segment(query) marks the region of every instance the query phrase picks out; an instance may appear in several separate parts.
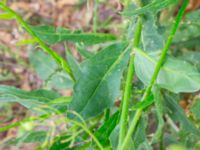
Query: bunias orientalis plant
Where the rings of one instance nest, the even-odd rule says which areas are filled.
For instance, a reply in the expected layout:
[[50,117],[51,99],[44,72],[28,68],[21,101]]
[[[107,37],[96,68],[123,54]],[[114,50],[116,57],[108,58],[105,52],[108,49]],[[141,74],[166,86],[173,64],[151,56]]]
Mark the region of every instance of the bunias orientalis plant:
[[[184,112],[178,104],[178,93],[185,92],[194,92],[200,90],[200,75],[197,69],[188,62],[172,56],[169,51],[174,38],[178,41],[175,34],[180,24],[189,0],[184,0],[177,16],[169,27],[165,26],[167,30],[163,30],[161,23],[159,25],[159,15],[163,9],[177,3],[179,1],[167,0],[164,1],[157,0],[153,1],[138,1],[134,3],[125,0],[124,4],[127,8],[120,14],[129,20],[127,34],[120,37],[96,32],[97,28],[97,9],[100,2],[96,1],[94,10],[93,29],[94,33],[86,33],[78,30],[72,31],[68,29],[60,27],[56,28],[49,26],[33,26],[24,21],[17,13],[1,2],[0,7],[3,11],[0,18],[5,19],[16,19],[19,25],[27,31],[32,37],[32,41],[40,47],[47,55],[41,51],[31,52],[30,61],[37,72],[45,82],[47,86],[51,83],[50,88],[59,90],[63,86],[59,86],[57,79],[64,79],[64,84],[70,84],[67,88],[73,89],[73,95],[70,97],[63,97],[55,91],[44,90],[40,90],[28,92],[12,87],[4,85],[0,86],[0,100],[3,102],[17,102],[23,105],[32,111],[37,113],[38,117],[31,117],[20,122],[1,128],[0,131],[2,132],[30,121],[41,121],[40,125],[45,123],[51,117],[55,125],[48,130],[52,132],[42,132],[41,136],[46,137],[40,141],[42,149],[116,149],[120,150],[133,149],[153,149],[155,145],[162,149],[169,146],[173,143],[183,143],[186,148],[194,147],[198,142],[200,132],[197,128],[186,116]],[[78,51],[83,58],[83,61],[79,63],[67,49],[67,59],[62,57],[48,46],[64,42],[70,42],[74,43]],[[102,44],[99,51],[95,53],[90,52],[86,50],[88,46]],[[55,127],[63,123],[67,124],[66,130],[56,135]],[[52,65],[52,69],[47,71],[44,65],[42,69],[38,67],[37,63],[43,64]],[[154,134],[146,129],[153,125],[158,127]],[[173,142],[168,140],[174,136],[179,137],[180,134],[183,137],[178,141],[173,139]],[[121,99],[121,107],[115,107],[114,104],[117,99]],[[193,139],[193,144],[189,145],[187,141],[187,136]],[[29,141],[34,141],[34,132],[27,137],[33,137]],[[43,62],[38,62],[37,57],[42,57]],[[151,119],[152,115],[156,117],[158,121]],[[134,75],[140,80],[134,80]],[[176,125],[177,120],[181,126]],[[41,70],[46,70],[45,75]],[[165,127],[171,128],[167,131]],[[56,119],[52,117],[56,115]]]

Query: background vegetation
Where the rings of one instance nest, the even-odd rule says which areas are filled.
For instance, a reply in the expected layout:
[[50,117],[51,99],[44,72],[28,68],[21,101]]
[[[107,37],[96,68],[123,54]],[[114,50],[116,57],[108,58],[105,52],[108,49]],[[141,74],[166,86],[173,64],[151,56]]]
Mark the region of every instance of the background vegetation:
[[0,116],[0,149],[4,150],[11,149],[30,150],[34,149],[41,150],[95,149],[142,150],[160,149],[177,150],[200,150],[200,98],[199,94],[200,86],[200,53],[199,49],[200,39],[200,0],[121,0],[87,0],[1,0],[0,5]]

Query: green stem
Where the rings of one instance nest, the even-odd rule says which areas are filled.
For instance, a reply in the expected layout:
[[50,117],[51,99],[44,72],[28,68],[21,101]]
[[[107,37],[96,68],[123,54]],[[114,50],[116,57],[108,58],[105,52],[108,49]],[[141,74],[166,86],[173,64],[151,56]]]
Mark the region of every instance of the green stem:
[[82,124],[78,122],[73,120],[69,120],[69,121],[74,123],[75,124],[79,126],[92,138],[97,145],[100,150],[104,150],[104,149],[100,142],[99,141],[95,136],[87,127]]
[[14,16],[21,26],[33,37],[34,37],[35,41],[39,44],[42,49],[50,55],[51,55],[52,58],[67,72],[74,81],[75,81],[75,79],[73,75],[70,67],[68,63],[59,55],[53,50],[46,45],[33,31],[29,26],[22,18],[21,16],[20,16],[14,11],[5,5],[4,3],[0,2],[0,8]]
[[[189,0],[184,0],[184,2],[181,8],[171,29],[171,31],[169,35],[166,43],[162,51],[161,56],[157,64],[149,84],[145,91],[145,92],[141,100],[141,101],[145,101],[148,97],[150,94],[152,87],[154,83],[157,78],[159,72],[161,68],[163,63],[164,63],[167,53],[168,50],[172,42],[173,38],[180,23],[181,19],[188,4]],[[142,114],[142,109],[138,109],[136,112],[134,117],[131,123],[130,127],[122,145],[121,150],[125,150],[131,138],[131,137],[135,130],[137,124]]]
[[94,4],[93,13],[93,32],[95,32],[96,34],[97,28],[97,12],[98,10],[99,0],[94,0]]
[[163,117],[164,112],[162,111],[164,110],[163,107],[163,96],[162,98],[160,87],[157,85],[155,83],[152,89],[152,92],[154,96],[154,100],[156,112],[157,119],[158,121],[158,126],[155,133],[151,143],[154,143],[159,142],[159,144],[160,150],[163,150],[163,138],[164,122],[165,124]]
[[[120,120],[120,126],[119,139],[119,143],[118,148],[121,145],[126,134],[128,121],[127,122],[128,118],[129,100],[130,100],[132,88],[132,82],[134,75],[134,56],[135,55],[131,54],[129,62],[128,70],[127,75],[124,91],[124,93],[122,101],[122,110]],[[142,22],[140,18],[139,17],[137,24],[135,33],[135,37],[133,43],[133,51],[134,49],[134,48],[138,47],[138,46],[140,39],[141,32],[142,26]]]
[[0,127],[0,133],[3,132],[4,132],[12,128],[17,127],[24,123],[29,122],[40,120],[41,120],[41,121],[46,119],[50,117],[52,115],[49,114],[45,114],[47,115],[43,115],[34,117],[27,118],[21,121],[10,124],[3,127]]
[[110,117],[110,109],[108,109],[110,108],[106,109],[105,113],[105,117],[104,122],[106,122]]

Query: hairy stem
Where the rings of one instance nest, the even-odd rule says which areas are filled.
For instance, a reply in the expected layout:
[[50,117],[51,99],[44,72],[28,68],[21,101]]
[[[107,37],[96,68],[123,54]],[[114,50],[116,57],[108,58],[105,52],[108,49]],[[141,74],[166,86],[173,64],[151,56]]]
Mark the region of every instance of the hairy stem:
[[68,73],[73,80],[75,80],[74,76],[73,75],[70,67],[68,63],[59,55],[53,50],[46,45],[33,31],[29,26],[22,18],[21,16],[20,16],[14,11],[5,5],[4,3],[0,2],[0,8],[14,16],[15,18],[22,27],[32,36],[42,49],[50,55],[58,64],[59,65]]
[[[164,63],[167,53],[168,50],[172,42],[174,36],[180,23],[181,19],[188,4],[189,0],[184,0],[184,2],[178,13],[178,14],[172,27],[166,43],[163,49],[159,60],[156,65],[155,69],[149,84],[145,91],[145,92],[141,100],[141,101],[145,101],[147,99],[151,92],[152,87],[154,83],[157,78],[159,72],[161,68],[163,63]],[[131,137],[135,130],[137,124],[142,114],[142,109],[138,109],[136,112],[134,117],[131,123],[130,127],[122,145],[121,150],[125,150],[131,138]]]
[[[122,101],[122,110],[120,118],[120,127],[119,140],[119,144],[118,148],[121,145],[126,134],[128,121],[128,111],[129,101],[131,96],[132,86],[132,82],[134,75],[134,56],[135,55],[131,54],[129,62],[128,70],[127,75],[124,91],[124,93]],[[135,33],[135,37],[133,43],[133,51],[134,49],[134,48],[138,47],[138,46],[140,39],[141,32],[142,26],[142,22],[140,18],[139,17],[137,24]]]

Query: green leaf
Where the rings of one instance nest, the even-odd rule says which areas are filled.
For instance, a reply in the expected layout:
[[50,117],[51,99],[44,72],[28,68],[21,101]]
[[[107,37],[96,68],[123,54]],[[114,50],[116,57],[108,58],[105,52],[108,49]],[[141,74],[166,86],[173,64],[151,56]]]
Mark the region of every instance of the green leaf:
[[64,97],[60,97],[50,101],[49,104],[53,105],[56,104],[63,104],[66,103],[64,104],[71,102],[71,100],[72,98],[68,96],[62,96]]
[[69,52],[67,50],[66,54],[67,52],[67,60],[71,68],[72,72],[75,77],[76,80],[78,80],[81,74],[81,72],[82,72],[79,64],[75,57]]
[[104,109],[111,107],[116,99],[120,94],[120,83],[123,72],[127,64],[130,49],[127,45],[127,43],[118,43],[107,47],[89,59],[86,60],[83,64],[82,70],[82,74],[79,80],[75,85],[74,92],[74,96],[72,102],[69,106],[70,109],[76,111],[86,119],[93,117],[103,112]]
[[191,11],[191,12],[186,14],[186,20],[188,20],[194,23],[198,23],[199,25],[200,14],[200,10],[198,9],[195,11]]
[[144,101],[140,101],[133,105],[134,106],[130,109],[132,110],[143,109],[143,110],[152,104],[153,104],[154,100],[154,99],[153,95],[151,95]]
[[169,116],[171,116],[174,121],[177,121],[178,120],[181,124],[183,128],[184,131],[190,133],[194,134],[195,135],[200,137],[200,130],[198,129],[197,128],[187,117],[184,111],[179,105],[175,99],[174,101],[174,97],[175,96],[167,94],[169,95],[165,95],[165,105],[167,110],[167,114],[168,112]]
[[105,123],[104,121],[104,123],[95,133],[96,138],[99,140],[103,147],[104,145],[105,147],[109,145],[109,139],[110,135],[118,123],[119,117],[119,112],[114,113]]
[[153,138],[153,142],[161,142],[163,139],[162,138],[164,134],[164,123],[165,123],[163,118],[164,112],[163,98],[161,94],[161,92],[159,86],[155,85],[154,84],[153,91],[154,98],[156,109],[156,114],[158,121],[158,125],[155,133]]
[[42,51],[31,51],[29,55],[29,59],[31,64],[41,79],[44,80],[47,85],[54,88],[59,89],[65,89],[72,88],[73,86],[73,82],[69,76],[69,75],[62,71],[61,72],[59,66],[55,62],[50,56],[46,54]]
[[183,146],[184,144],[185,150],[197,150],[199,149],[195,149],[198,144],[200,137],[195,135],[191,132],[189,132],[183,128],[182,128],[179,133],[179,137],[177,138],[179,138],[179,142],[182,143]]
[[64,97],[60,97],[56,99],[52,100],[48,103],[48,107],[49,105],[51,109],[52,108],[56,109],[56,111],[60,113],[65,112],[66,112],[68,104],[71,102],[72,97],[68,96],[62,96]]
[[174,38],[174,43],[183,42],[193,38],[199,37],[200,35],[200,24],[184,23],[179,27],[179,29],[177,33]]
[[69,148],[70,142],[68,142],[64,141],[68,138],[70,138],[66,135],[62,135],[58,137],[57,136],[54,140],[54,143],[51,145],[50,150],[66,150],[71,149],[71,150],[74,148]]
[[182,24],[180,26],[175,36],[173,41],[176,43],[186,41],[200,36],[200,21],[199,23],[200,17],[200,10],[198,10],[187,14],[186,17],[186,18]]
[[43,143],[45,140],[47,136],[47,131],[42,131],[43,130],[39,131],[33,131],[29,133],[17,138],[13,140],[11,140],[7,142],[6,141],[6,145],[12,145],[10,144],[14,145],[13,144],[15,145],[19,143],[19,142],[22,143]]
[[95,55],[91,52],[87,50],[82,46],[77,46],[77,50],[81,56],[86,57],[84,58],[89,58]]
[[53,91],[41,90],[32,91],[30,92],[24,91],[20,89],[13,87],[2,85],[0,85],[0,102],[15,102],[19,103],[29,109],[34,108],[36,108],[42,105],[46,104],[52,100],[56,99],[57,98],[61,96],[57,93]]
[[35,39],[33,38],[26,39],[28,38],[24,39],[23,39],[17,42],[16,45],[17,46],[21,46],[31,44],[36,44],[37,43]]
[[184,52],[185,53],[181,56],[180,57],[180,58],[185,60],[191,63],[200,71],[200,52],[196,51],[188,51]]
[[7,13],[1,13],[0,16],[0,20],[8,20],[16,18],[14,17],[16,16],[11,15],[13,14]]
[[38,50],[36,51],[31,51],[29,55],[29,60],[31,64],[38,74],[39,76],[42,80],[46,80],[49,76],[51,74],[58,68],[58,66],[49,55],[46,54],[42,51],[38,51]]
[[[185,61],[180,60],[176,58],[168,56],[166,60],[159,73],[158,77],[156,81],[159,86],[161,87],[169,90],[176,93],[183,92],[194,92],[199,90],[200,88],[200,74],[195,67],[194,67]],[[135,67],[136,73],[139,79],[146,85],[148,85],[156,65],[159,55],[155,53],[150,53],[148,54],[143,51],[137,48],[136,52],[135,63]]]
[[174,144],[172,146],[171,144],[168,148],[167,146],[167,150],[186,150],[185,147],[181,146],[183,145],[180,145],[176,144],[178,145]]
[[83,43],[87,45],[91,45],[106,42],[116,40],[116,38],[114,35],[101,33],[86,33],[74,31],[69,30],[61,27],[56,29],[54,27],[50,26],[31,26],[31,28],[36,34],[40,39],[46,43],[50,44],[54,44],[67,41],[72,42],[79,43]]
[[138,8],[134,10],[131,8],[129,8],[122,13],[122,15],[129,17],[131,17],[135,15],[139,15],[148,13],[149,12],[154,12],[154,13],[158,12],[163,9],[176,2],[176,0],[156,0],[158,1],[153,1],[153,2],[144,6],[145,7]]
[[46,81],[49,87],[51,87],[59,90],[62,89],[72,89],[72,88],[74,84],[74,83],[71,79],[68,74],[67,74],[63,71],[59,72],[61,71],[56,72],[56,70],[54,73],[50,75],[48,79]]
[[155,15],[151,13],[147,14],[149,15],[145,15],[145,18],[143,22],[143,28],[141,33],[142,37],[142,42],[144,50],[145,51],[151,51],[160,50],[162,49],[164,45],[164,41],[162,35],[158,32],[158,28],[155,22],[156,22],[156,18],[157,19]]
[[199,43],[200,39],[200,36],[195,37],[194,38],[192,37],[191,39],[187,39],[184,41],[185,40],[181,41],[179,41],[180,39],[176,41],[178,42],[175,42],[171,45],[174,47],[178,50],[183,48],[187,48],[190,49],[195,48],[195,47],[200,45],[200,41]]
[[134,141],[134,144],[135,150],[152,150],[152,148],[149,143],[147,138],[145,130],[146,130],[148,123],[148,118],[145,116],[143,117],[139,120],[135,134],[134,133],[132,141]]
[[200,120],[200,99],[197,99],[193,104],[191,108],[190,109],[191,113],[192,111],[192,115],[196,120]]
[[137,18],[134,18],[130,19],[129,25],[127,31],[128,35],[127,33],[127,37],[128,41],[132,41],[130,40],[134,39],[135,32],[137,24]]
[[[112,148],[112,150],[117,150],[117,148],[119,141],[118,143],[119,135],[119,126],[116,126],[112,133],[111,133],[110,137],[110,141]],[[133,140],[131,140],[127,149],[128,150],[135,150],[134,145],[134,144]]]

